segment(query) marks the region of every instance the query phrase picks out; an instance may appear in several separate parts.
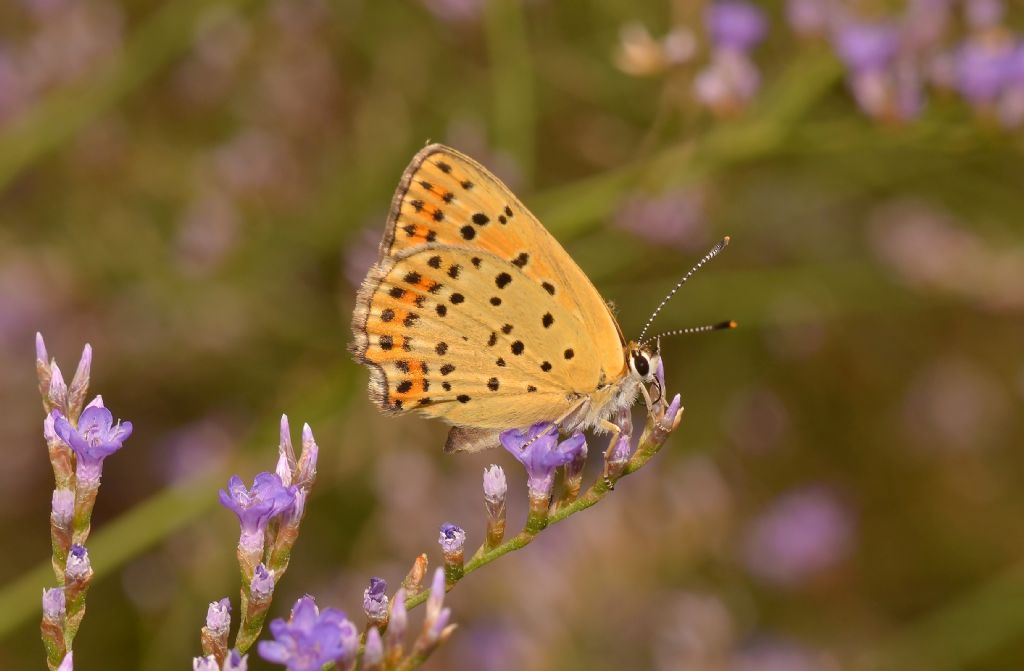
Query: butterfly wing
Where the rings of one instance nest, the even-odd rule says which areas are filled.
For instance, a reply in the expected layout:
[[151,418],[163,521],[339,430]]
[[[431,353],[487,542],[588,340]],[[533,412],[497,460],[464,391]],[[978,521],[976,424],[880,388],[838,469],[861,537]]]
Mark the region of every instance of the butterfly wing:
[[622,377],[626,369],[622,337],[614,318],[589,279],[541,224],[496,177],[471,159],[447,147],[432,145],[419,152],[407,169],[394,197],[378,263],[372,268],[359,293],[353,321],[353,353],[371,369],[370,397],[385,410],[397,412],[419,411],[459,426],[500,430],[563,417],[579,397]]

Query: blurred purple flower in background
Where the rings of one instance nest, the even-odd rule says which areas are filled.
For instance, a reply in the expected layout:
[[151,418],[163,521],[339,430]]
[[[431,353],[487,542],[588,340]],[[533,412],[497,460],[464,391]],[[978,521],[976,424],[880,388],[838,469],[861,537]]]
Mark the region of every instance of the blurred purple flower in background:
[[328,662],[346,661],[354,658],[358,644],[358,632],[342,611],[329,607],[321,611],[317,608],[314,597],[306,595],[297,601],[291,612],[289,620],[274,619],[269,626],[275,640],[258,642],[259,655],[269,662],[286,665],[289,671],[317,671]]
[[634,193],[624,198],[614,216],[614,225],[654,244],[668,244],[686,251],[703,250],[707,245],[709,234],[705,191],[699,187],[682,187],[654,195]]
[[891,22],[864,23],[858,22],[846,22],[837,29],[834,39],[837,54],[849,70],[855,73],[870,71],[884,70],[891,64],[899,50],[899,28]]
[[710,5],[705,17],[707,30],[714,45],[718,48],[734,49],[745,52],[751,50],[764,39],[768,29],[768,22],[762,10],[750,3],[740,0],[718,0]]
[[783,586],[792,586],[834,567],[844,561],[852,552],[855,540],[853,515],[832,490],[822,485],[810,485],[783,494],[752,520],[744,535],[742,549],[743,562],[752,574],[766,581]]
[[451,23],[467,23],[479,20],[483,13],[484,0],[420,0],[421,4],[437,18]]
[[694,93],[698,101],[721,115],[732,115],[744,109],[760,88],[760,72],[748,53],[764,38],[767,31],[767,20],[762,11],[752,4],[738,0],[721,0],[711,4],[705,12],[705,22],[712,46],[709,65],[699,72],[694,81]]
[[964,42],[954,53],[954,83],[958,92],[971,104],[979,106],[990,106],[994,103],[1007,85],[1014,70],[1016,51],[1013,43],[1008,40],[977,37]]

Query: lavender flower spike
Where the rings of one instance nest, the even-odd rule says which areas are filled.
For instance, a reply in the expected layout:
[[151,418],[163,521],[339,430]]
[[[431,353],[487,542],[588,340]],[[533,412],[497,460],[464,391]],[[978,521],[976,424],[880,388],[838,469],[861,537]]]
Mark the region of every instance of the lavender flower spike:
[[547,422],[533,424],[525,433],[514,429],[503,432],[500,436],[501,444],[527,468],[531,516],[545,516],[552,489],[555,469],[574,460],[585,444],[584,434],[578,433],[558,444],[557,426]]
[[449,584],[456,582],[464,575],[464,549],[466,538],[466,534],[464,530],[455,524],[443,523],[440,529],[439,541],[444,557],[446,578]]
[[227,490],[221,490],[219,495],[220,503],[235,513],[239,520],[241,528],[239,551],[247,558],[245,570],[251,572],[263,550],[265,528],[270,519],[287,511],[294,505],[294,492],[283,485],[279,475],[263,471],[255,477],[252,488],[247,489],[239,476],[232,476],[229,480]]
[[371,624],[380,627],[386,627],[388,623],[388,605],[389,601],[386,593],[387,587],[386,582],[383,578],[372,577],[368,587],[363,594],[363,608],[366,615]]
[[112,413],[104,407],[90,404],[81,414],[77,427],[73,427],[68,420],[60,411],[55,409],[51,414],[54,419],[54,429],[60,438],[71,447],[78,457],[76,471],[79,486],[94,489],[99,486],[103,460],[121,448],[124,442],[132,432],[132,423],[128,421],[114,423]]
[[313,597],[307,595],[298,600],[292,610],[289,620],[277,619],[271,622],[270,629],[275,641],[261,641],[258,645],[259,655],[268,661],[287,666],[288,671],[318,671],[327,662],[348,661],[353,659],[358,645],[358,633],[353,624],[346,619],[342,611],[330,608],[319,611]]

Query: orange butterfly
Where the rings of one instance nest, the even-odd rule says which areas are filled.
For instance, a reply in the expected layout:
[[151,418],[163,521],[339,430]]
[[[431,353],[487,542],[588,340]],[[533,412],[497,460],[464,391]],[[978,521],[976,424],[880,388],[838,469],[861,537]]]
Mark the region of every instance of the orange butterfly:
[[[547,421],[567,430],[619,431],[609,419],[632,405],[654,380],[659,359],[652,340],[627,343],[611,311],[592,283],[562,247],[500,180],[471,158],[436,143],[419,151],[405,171],[393,199],[378,262],[371,268],[358,293],[352,324],[354,340],[350,348],[358,361],[370,369],[369,397],[385,411],[393,413],[417,412],[453,423],[445,451],[476,450],[497,445],[500,432]],[[726,245],[727,237],[690,271],[655,311],[644,330],[685,280]],[[735,326],[731,322],[684,332]]]

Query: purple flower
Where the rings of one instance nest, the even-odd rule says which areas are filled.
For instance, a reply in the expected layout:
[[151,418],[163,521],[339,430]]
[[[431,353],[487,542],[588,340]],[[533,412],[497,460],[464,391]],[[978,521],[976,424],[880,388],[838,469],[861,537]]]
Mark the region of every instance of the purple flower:
[[585,446],[585,438],[582,433],[577,433],[559,444],[557,427],[548,421],[532,425],[525,433],[515,429],[505,431],[500,436],[501,444],[526,467],[528,478],[528,486],[531,498],[549,498],[552,488],[555,469],[572,461]]
[[247,489],[239,476],[235,475],[229,479],[227,490],[221,490],[219,496],[221,504],[236,514],[240,522],[243,538],[253,542],[256,538],[262,543],[262,533],[271,519],[289,510],[294,505],[295,491],[291,488],[286,488],[277,473],[261,472],[255,477],[252,488]]
[[76,543],[72,545],[67,558],[65,572],[68,579],[72,581],[78,581],[87,578],[92,572],[91,564],[87,549],[82,545]]
[[[614,221],[617,226],[657,245],[670,245],[687,250],[705,247],[707,235],[707,217],[705,192],[699,188],[681,188],[655,195],[636,193],[625,198],[615,214]],[[716,98],[713,91],[709,98]]]
[[53,622],[57,622],[63,619],[66,611],[66,602],[64,588],[60,587],[43,589],[42,601],[43,617],[47,620]]
[[54,429],[61,439],[73,449],[78,458],[76,469],[80,479],[91,482],[98,482],[104,459],[121,448],[124,440],[128,438],[132,431],[132,423],[127,421],[114,424],[112,413],[101,404],[97,405],[90,404],[81,414],[77,427],[72,427],[70,423],[57,409],[50,414],[54,419]]
[[971,103],[977,105],[992,104],[1011,79],[1014,72],[1015,56],[1013,44],[1007,41],[973,39],[964,43],[954,54],[954,84],[959,93]]
[[839,57],[849,69],[856,73],[883,70],[894,60],[899,48],[899,30],[895,25],[888,23],[849,23],[839,28],[834,37],[835,47]]
[[438,541],[446,557],[455,553],[462,553],[466,539],[466,534],[464,530],[455,524],[449,523],[444,523],[440,528],[440,533]]
[[847,557],[852,549],[854,538],[853,522],[849,512],[832,491],[822,486],[810,486],[795,490],[779,498],[754,520],[745,535],[743,554],[745,562],[751,572],[767,581],[783,585],[790,585],[835,566]]
[[706,14],[706,25],[715,46],[721,48],[731,48],[746,52],[756,46],[764,37],[767,31],[767,21],[763,12],[755,6],[741,0],[719,0],[711,5]]
[[224,598],[219,601],[210,603],[208,609],[206,620],[206,628],[216,635],[226,635],[231,625],[231,606],[228,598]]
[[363,608],[369,620],[373,622],[386,622],[388,614],[388,598],[386,594],[387,585],[385,580],[381,578],[372,577],[368,587],[363,594]]
[[358,631],[339,609],[329,608],[319,611],[313,597],[307,595],[298,600],[292,610],[289,620],[275,619],[268,625],[275,640],[258,642],[259,655],[269,662],[286,665],[288,671],[317,671],[328,662],[351,660],[354,656],[358,645]]

